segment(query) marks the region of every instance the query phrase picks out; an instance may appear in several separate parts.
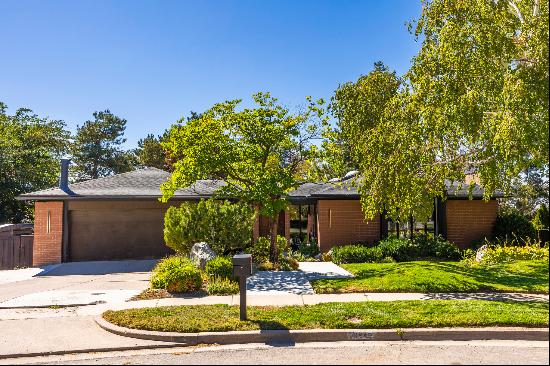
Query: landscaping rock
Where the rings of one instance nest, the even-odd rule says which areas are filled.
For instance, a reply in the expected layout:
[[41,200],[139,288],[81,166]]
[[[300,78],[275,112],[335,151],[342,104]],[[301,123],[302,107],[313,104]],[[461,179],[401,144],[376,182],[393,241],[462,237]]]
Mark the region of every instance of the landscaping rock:
[[207,262],[215,258],[216,254],[214,253],[206,242],[201,242],[193,245],[193,246],[190,252],[190,259],[200,268],[204,270]]
[[480,263],[485,253],[488,248],[488,247],[486,244],[482,246],[476,251],[476,256],[475,260]]

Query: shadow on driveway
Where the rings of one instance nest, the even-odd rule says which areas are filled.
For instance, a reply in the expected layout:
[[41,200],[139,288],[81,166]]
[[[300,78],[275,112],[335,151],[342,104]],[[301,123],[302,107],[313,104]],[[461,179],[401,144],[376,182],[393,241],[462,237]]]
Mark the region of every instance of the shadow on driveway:
[[154,260],[135,260],[113,261],[100,261],[74,262],[64,263],[54,267],[51,270],[45,271],[36,276],[59,276],[82,275],[101,275],[121,273],[148,272],[152,270],[156,264],[158,260],[152,259]]

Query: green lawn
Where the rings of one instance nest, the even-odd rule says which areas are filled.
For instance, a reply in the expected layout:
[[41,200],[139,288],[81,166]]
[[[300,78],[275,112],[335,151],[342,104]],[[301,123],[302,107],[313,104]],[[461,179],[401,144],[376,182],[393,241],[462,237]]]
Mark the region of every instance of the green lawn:
[[483,326],[548,326],[549,304],[545,302],[503,302],[480,300],[427,300],[421,301],[369,302],[343,303],[330,303],[308,306],[264,307],[248,307],[248,321],[239,321],[239,310],[238,306],[214,305],[180,306],[107,311],[102,315],[106,320],[123,327],[156,331],[177,332],[193,332],[271,329],[352,329],[384,328]]
[[514,262],[489,266],[467,267],[458,262],[419,261],[414,262],[345,264],[341,266],[354,274],[356,278],[346,279],[317,280],[311,283],[317,293],[387,292],[514,292],[547,293],[549,287],[548,262],[540,260]]

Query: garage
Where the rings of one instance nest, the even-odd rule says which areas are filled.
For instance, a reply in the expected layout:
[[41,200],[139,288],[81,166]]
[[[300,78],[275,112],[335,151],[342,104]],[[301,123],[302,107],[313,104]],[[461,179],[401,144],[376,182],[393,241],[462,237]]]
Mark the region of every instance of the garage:
[[173,252],[164,244],[163,235],[163,222],[166,206],[157,202],[92,202],[79,201],[68,203],[68,227],[69,231],[67,256],[70,261],[110,260],[159,258]]

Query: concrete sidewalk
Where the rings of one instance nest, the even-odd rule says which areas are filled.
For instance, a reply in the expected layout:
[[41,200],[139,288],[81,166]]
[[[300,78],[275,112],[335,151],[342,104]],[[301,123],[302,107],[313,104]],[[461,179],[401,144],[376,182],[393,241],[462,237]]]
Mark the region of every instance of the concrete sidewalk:
[[[506,293],[374,293],[330,294],[321,294],[305,295],[287,294],[283,295],[254,293],[247,296],[247,305],[252,306],[277,306],[300,305],[311,305],[330,302],[392,301],[413,300],[480,300],[503,301],[549,301],[549,295],[541,294]],[[105,310],[119,310],[135,308],[188,305],[207,305],[216,304],[239,305],[239,295],[230,295],[228,296],[182,297],[135,301],[124,301],[85,306],[58,308],[22,308],[0,309],[0,320],[30,319],[64,317],[95,316],[102,314]]]

